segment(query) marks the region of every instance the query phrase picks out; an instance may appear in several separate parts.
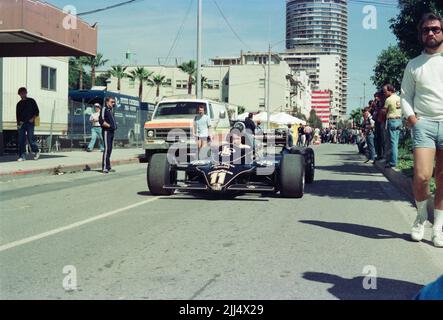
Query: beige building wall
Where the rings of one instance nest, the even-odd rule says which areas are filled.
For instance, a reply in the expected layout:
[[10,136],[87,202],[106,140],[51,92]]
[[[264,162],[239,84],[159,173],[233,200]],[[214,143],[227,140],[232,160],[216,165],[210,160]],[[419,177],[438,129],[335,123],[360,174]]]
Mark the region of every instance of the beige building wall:
[[[242,106],[249,112],[265,111],[266,100],[267,70],[267,66],[258,64],[249,64],[245,65],[217,66],[213,65],[203,67],[202,74],[206,79],[203,91],[203,97],[218,101],[229,103],[233,105]],[[188,90],[187,87],[188,75],[184,73],[175,66],[145,66],[146,69],[158,74],[164,75],[169,85],[160,88],[160,94],[158,98],[156,96],[156,88],[143,85],[143,102],[154,103],[160,99],[166,97],[182,95],[187,95]],[[291,70],[286,62],[283,61],[278,64],[271,64],[270,95],[270,112],[288,111],[292,111],[291,92],[292,88],[287,76],[291,74]],[[138,96],[138,89],[139,85],[138,81],[132,82],[128,79],[122,79],[121,86],[121,93],[133,96]],[[108,87],[109,91],[117,92],[117,78],[111,77]],[[129,67],[126,72],[128,73],[136,67]],[[192,93],[195,94],[195,86],[193,86]]]
[[[2,111],[3,130],[16,130],[16,105],[20,98],[17,93],[19,87],[26,87],[28,91],[28,96],[35,99],[39,107],[40,112],[41,126],[35,129],[37,134],[49,134],[53,108],[54,110],[54,124],[53,126],[54,134],[59,134],[67,130],[68,114],[68,73],[69,63],[67,58],[29,57],[31,58],[2,58],[2,65],[1,82],[0,93],[3,97],[0,101],[0,107]],[[50,90],[42,88],[42,66],[52,68],[56,70],[56,83],[55,90]]]

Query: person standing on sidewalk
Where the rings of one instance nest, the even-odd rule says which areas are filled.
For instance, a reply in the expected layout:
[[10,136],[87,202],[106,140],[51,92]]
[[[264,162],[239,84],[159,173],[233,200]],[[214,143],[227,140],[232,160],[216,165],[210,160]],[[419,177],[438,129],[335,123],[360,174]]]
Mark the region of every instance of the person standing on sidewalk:
[[200,104],[197,109],[197,114],[194,119],[193,126],[193,136],[195,137],[197,146],[197,155],[198,159],[206,157],[199,154],[204,151],[208,144],[211,140],[212,136],[211,130],[212,126],[211,120],[209,116],[204,113],[206,108],[205,104]]
[[394,86],[390,84],[386,84],[383,88],[384,95],[387,97],[385,104],[384,109],[386,113],[388,134],[389,134],[389,147],[390,151],[389,158],[386,159],[386,168],[392,168],[397,166],[398,156],[398,147],[401,129],[402,127],[402,114],[400,101],[400,97],[396,93]]
[[117,124],[114,117],[113,113],[113,109],[115,104],[115,97],[106,97],[105,101],[105,105],[100,112],[99,120],[102,130],[103,138],[105,147],[104,149],[102,161],[102,167],[103,173],[109,173],[111,170],[111,161],[110,161],[113,145],[114,137],[114,133],[117,128]]
[[409,61],[403,76],[401,94],[401,105],[409,126],[412,130],[414,154],[414,173],[413,186],[417,209],[417,216],[411,231],[412,240],[421,241],[424,235],[424,224],[428,218],[427,207],[428,200],[432,201],[430,194],[430,182],[434,168],[434,163],[436,159],[435,175],[436,185],[434,217],[432,240],[435,247],[443,247],[443,119],[443,43],[442,18],[432,13],[424,15],[418,26],[419,38],[424,48],[421,55]]
[[87,152],[91,152],[94,148],[97,138],[99,141],[99,147],[100,151],[104,152],[104,147],[102,129],[99,120],[101,108],[100,104],[96,103],[97,104],[94,104],[95,109],[95,113],[91,114],[89,121],[92,123],[91,134],[91,140],[87,148]]
[[363,111],[363,125],[362,123],[363,132],[368,149],[369,152],[367,160],[364,162],[367,163],[370,161],[375,162],[375,156],[376,158],[374,139],[375,139],[374,130],[375,122],[372,118],[369,108],[365,108]]
[[16,108],[16,117],[18,133],[18,140],[19,144],[18,151],[18,161],[24,161],[26,158],[26,139],[28,140],[29,144],[34,155],[34,160],[38,160],[40,156],[40,152],[38,146],[35,141],[34,133],[35,125],[35,120],[39,115],[39,109],[37,104],[35,100],[31,98],[27,97],[27,90],[24,86],[18,89],[18,95],[20,96],[21,100],[17,103]]

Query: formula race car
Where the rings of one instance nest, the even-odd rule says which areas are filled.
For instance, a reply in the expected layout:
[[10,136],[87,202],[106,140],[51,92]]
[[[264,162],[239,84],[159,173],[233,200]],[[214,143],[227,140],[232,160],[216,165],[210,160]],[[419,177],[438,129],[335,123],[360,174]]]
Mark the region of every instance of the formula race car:
[[228,136],[226,143],[216,147],[208,148],[207,154],[199,159],[185,163],[181,163],[177,160],[175,155],[158,153],[153,155],[147,169],[147,182],[150,192],[154,195],[170,196],[177,190],[194,193],[199,192],[215,194],[228,194],[236,196],[246,193],[279,193],[281,197],[292,198],[303,198],[305,183],[312,183],[314,179],[315,165],[315,157],[312,148],[283,148],[282,153],[260,156],[259,146],[250,134],[242,132],[234,127]]

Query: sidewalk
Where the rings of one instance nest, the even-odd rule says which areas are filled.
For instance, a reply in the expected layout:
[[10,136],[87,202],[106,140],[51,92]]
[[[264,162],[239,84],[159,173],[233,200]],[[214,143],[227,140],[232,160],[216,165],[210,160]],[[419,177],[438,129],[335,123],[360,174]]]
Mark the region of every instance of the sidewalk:
[[[100,151],[96,150],[92,152],[78,151],[47,153],[41,153],[40,160],[33,160],[32,155],[28,153],[26,161],[18,162],[16,155],[8,155],[0,157],[0,178],[23,176],[34,174],[58,174],[101,169],[102,155]],[[115,166],[123,164],[138,163],[144,158],[144,151],[140,148],[129,148],[125,149],[114,149],[111,158],[111,165]]]

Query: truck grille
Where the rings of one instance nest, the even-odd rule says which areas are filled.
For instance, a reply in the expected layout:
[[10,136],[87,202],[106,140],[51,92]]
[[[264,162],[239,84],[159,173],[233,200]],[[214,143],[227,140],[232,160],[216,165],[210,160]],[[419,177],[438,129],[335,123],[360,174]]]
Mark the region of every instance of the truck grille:
[[182,137],[185,133],[188,140],[191,136],[191,128],[179,128],[171,129],[167,128],[169,129],[154,129],[155,134],[154,135],[155,139],[160,139],[167,140],[169,134],[172,130],[172,132],[169,138],[170,138],[171,142],[174,142],[178,140],[178,137]]

